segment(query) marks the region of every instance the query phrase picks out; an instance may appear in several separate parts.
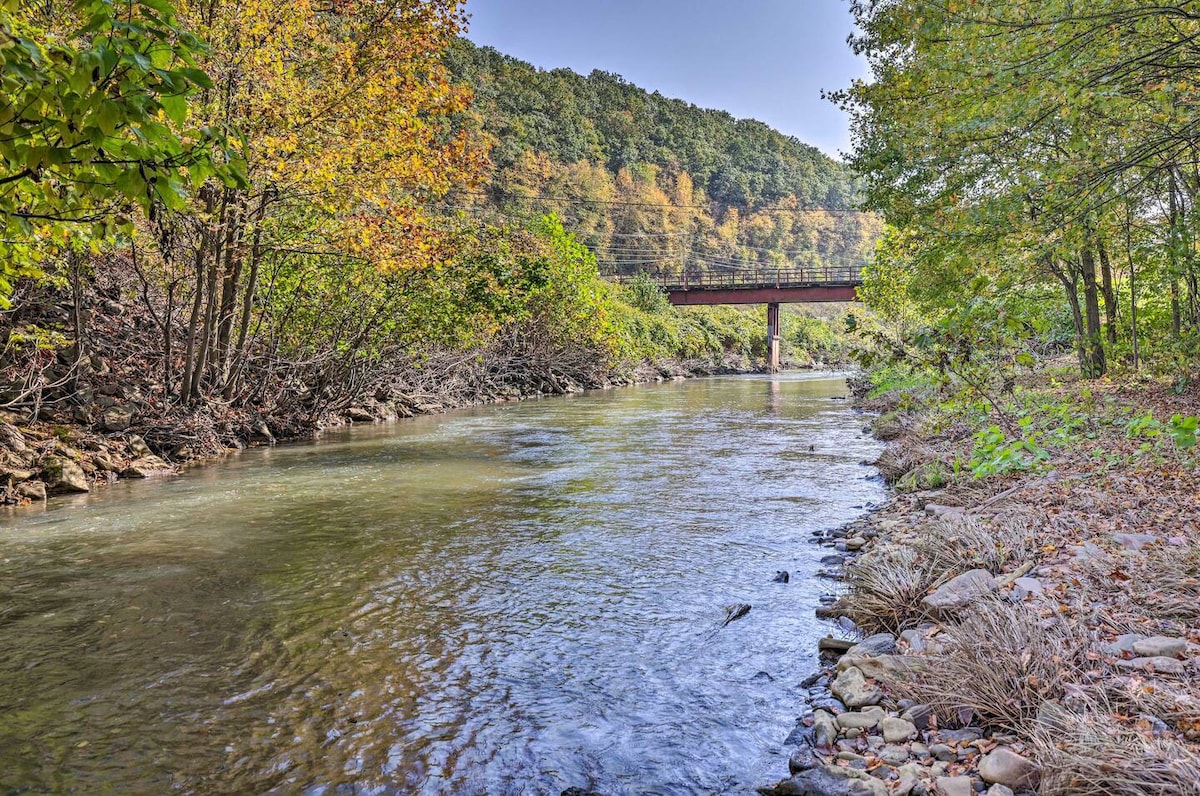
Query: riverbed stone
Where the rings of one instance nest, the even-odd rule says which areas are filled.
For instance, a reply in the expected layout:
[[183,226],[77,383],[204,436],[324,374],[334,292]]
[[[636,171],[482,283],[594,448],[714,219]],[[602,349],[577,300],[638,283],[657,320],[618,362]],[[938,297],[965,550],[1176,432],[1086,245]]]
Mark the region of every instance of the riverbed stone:
[[1135,644],[1145,637],[1138,634],[1124,634],[1119,636],[1111,642],[1101,644],[1101,650],[1106,654],[1120,657],[1124,653],[1133,653]]
[[1013,581],[1013,585],[1011,595],[1014,600],[1019,602],[1027,599],[1032,596],[1040,595],[1044,590],[1044,586],[1039,579],[1030,577],[1019,577]]
[[882,698],[882,693],[880,689],[867,681],[861,670],[853,666],[840,673],[831,685],[831,690],[838,697],[850,708],[854,708],[877,704]]
[[997,783],[991,785],[986,792],[986,796],[1015,796],[1014,791],[1006,785]]
[[43,460],[42,467],[49,493],[85,493],[90,491],[86,476],[78,463],[67,458],[56,456],[48,456]]
[[838,638],[830,636],[826,636],[818,640],[818,651],[843,654],[855,646],[855,642],[851,640]]
[[829,713],[823,710],[816,710],[813,715],[813,738],[816,748],[832,748],[837,739],[838,733],[838,725],[834,717]]
[[1157,657],[1182,658],[1187,650],[1187,641],[1181,638],[1161,636],[1155,636],[1137,641],[1133,645],[1133,651],[1140,657],[1153,658]]
[[922,600],[922,605],[934,616],[945,617],[972,603],[979,598],[996,590],[997,586],[996,580],[990,572],[984,569],[974,569],[953,578]]
[[884,740],[888,743],[901,743],[906,741],[917,733],[917,729],[914,724],[903,719],[889,717],[883,719],[880,723],[880,727]]
[[926,648],[926,642],[924,636],[920,630],[914,629],[903,630],[898,639],[905,644],[909,653],[917,654],[923,652]]
[[939,743],[933,744],[929,747],[929,753],[937,760],[944,762],[951,762],[957,760],[957,754],[953,748],[946,744]]
[[45,501],[47,497],[47,491],[46,484],[41,481],[35,480],[29,480],[18,484],[15,488],[15,492],[18,497],[34,501]]
[[0,422],[0,446],[14,452],[22,452],[26,450],[27,446],[23,435],[16,427],[10,424]]
[[910,759],[910,752],[908,748],[902,745],[896,744],[889,744],[880,749],[877,754],[879,759],[892,766],[898,766],[903,764]]
[[862,729],[870,729],[879,725],[880,721],[880,715],[876,713],[852,712],[847,712],[838,716],[836,720],[838,725],[844,729],[849,729],[853,728]]
[[939,796],[974,796],[974,790],[971,777],[967,776],[959,776],[947,777],[938,777],[935,782],[935,793]]
[[821,764],[814,752],[810,747],[804,746],[800,746],[793,752],[789,758],[789,773],[792,775],[818,767]]
[[883,782],[861,771],[837,766],[824,766],[802,772],[790,779],[782,781],[771,788],[759,789],[759,792],[768,796],[887,796],[887,789]]
[[889,633],[879,633],[868,637],[857,643],[847,651],[847,655],[860,656],[891,655],[897,651],[897,638]]
[[862,536],[854,536],[845,540],[845,546],[848,551],[853,552],[859,551],[868,544],[868,540]]
[[997,783],[1018,789],[1035,788],[1040,778],[1040,768],[1030,760],[1005,747],[1001,746],[981,758],[979,765],[979,775],[986,783]]

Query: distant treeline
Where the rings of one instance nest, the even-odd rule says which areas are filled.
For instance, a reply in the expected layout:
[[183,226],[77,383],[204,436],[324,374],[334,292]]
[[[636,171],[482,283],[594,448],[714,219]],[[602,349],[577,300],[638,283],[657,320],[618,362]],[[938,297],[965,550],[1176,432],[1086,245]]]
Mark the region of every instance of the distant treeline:
[[737,120],[726,112],[705,109],[643,90],[608,72],[594,71],[586,77],[566,69],[545,70],[460,38],[445,56],[452,75],[473,88],[476,119],[491,144],[492,171],[484,191],[464,194],[451,205],[523,215],[553,211],[599,256],[602,268],[620,270],[723,269],[861,264],[879,232],[877,219],[854,211],[855,183],[844,166],[812,147],[754,120]]

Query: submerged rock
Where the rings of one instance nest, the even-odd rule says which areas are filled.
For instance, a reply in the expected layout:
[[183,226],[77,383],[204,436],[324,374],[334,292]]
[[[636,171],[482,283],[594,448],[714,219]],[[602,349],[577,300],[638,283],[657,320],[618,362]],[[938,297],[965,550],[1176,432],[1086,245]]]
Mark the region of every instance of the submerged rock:
[[745,616],[749,613],[752,607],[750,604],[742,603],[735,603],[725,607],[725,617],[722,623],[722,627],[726,626],[732,622]]

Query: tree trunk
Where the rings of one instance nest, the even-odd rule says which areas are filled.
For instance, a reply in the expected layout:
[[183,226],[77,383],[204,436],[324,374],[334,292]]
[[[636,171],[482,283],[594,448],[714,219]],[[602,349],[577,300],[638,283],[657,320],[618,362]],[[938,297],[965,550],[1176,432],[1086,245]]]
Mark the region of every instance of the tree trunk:
[[1101,287],[1103,295],[1106,320],[1105,328],[1109,344],[1115,347],[1118,337],[1118,327],[1117,323],[1118,305],[1115,294],[1112,268],[1106,245],[1102,241],[1097,244],[1098,255],[1101,267]]
[[1073,270],[1060,267],[1047,257],[1045,263],[1049,271],[1060,281],[1072,312],[1072,318],[1075,334],[1076,352],[1081,371],[1086,371],[1088,358],[1085,342],[1085,326],[1078,293],[1077,278]]
[[1096,277],[1096,267],[1094,255],[1090,247],[1085,247],[1082,252],[1080,273],[1082,277],[1086,312],[1087,356],[1083,375],[1088,378],[1098,378],[1106,374],[1107,369],[1100,318],[1099,295]]

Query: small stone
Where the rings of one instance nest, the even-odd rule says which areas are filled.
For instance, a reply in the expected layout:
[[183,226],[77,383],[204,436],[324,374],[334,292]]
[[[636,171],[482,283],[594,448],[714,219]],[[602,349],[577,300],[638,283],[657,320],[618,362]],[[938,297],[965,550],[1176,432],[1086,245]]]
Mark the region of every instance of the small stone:
[[816,710],[813,715],[813,738],[815,746],[819,748],[832,748],[837,739],[838,733],[838,726],[834,717],[824,710]]
[[919,742],[913,742],[910,746],[910,751],[913,757],[924,757],[929,755],[929,747],[923,743]]
[[856,761],[862,761],[867,758],[852,751],[839,751],[836,755],[836,759],[849,762]]
[[1019,789],[1035,788],[1040,780],[1040,769],[1035,763],[1005,747],[1001,746],[984,756],[979,762],[979,774],[984,781],[990,783],[997,783]]
[[1036,578],[1026,577],[1021,577],[1016,579],[1013,583],[1012,598],[1017,601],[1023,601],[1031,596],[1039,595],[1044,591],[1044,587],[1040,580]]
[[884,740],[889,743],[901,743],[907,740],[916,734],[917,730],[915,725],[903,719],[890,717],[884,719],[880,722],[880,726]]
[[925,640],[921,631],[914,629],[910,629],[903,631],[900,635],[900,641],[906,645],[908,652],[913,653],[919,653],[925,650],[926,646]]
[[152,452],[142,437],[135,435],[130,435],[127,439],[127,444],[131,452],[137,457],[150,456]]
[[913,723],[918,729],[923,730],[928,729],[930,717],[932,714],[932,710],[928,705],[922,704],[916,704],[909,707],[900,717]]
[[847,655],[863,657],[894,654],[897,650],[897,640],[895,636],[889,633],[880,633],[871,636],[857,643],[847,651]]
[[848,538],[845,542],[845,546],[848,551],[854,552],[862,549],[869,542],[866,538],[859,536]]
[[996,590],[997,584],[991,573],[983,569],[975,569],[962,574],[952,579],[922,600],[922,605],[936,616],[946,616],[971,603],[980,597]]
[[0,422],[0,446],[17,453],[25,451],[27,447],[24,437],[16,427],[7,423]]
[[937,517],[949,517],[962,515],[965,511],[963,507],[957,506],[949,506],[933,503],[927,503],[924,508],[926,515]]
[[1112,642],[1106,643],[1101,645],[1101,650],[1106,654],[1119,657],[1124,653],[1133,653],[1135,644],[1143,639],[1143,636],[1136,634],[1124,634],[1119,636]]
[[953,729],[943,730],[941,733],[942,738],[947,741],[960,744],[969,744],[983,737],[983,732],[980,728],[974,727],[968,727],[960,729]]
[[986,796],[1015,796],[1012,789],[1005,785],[997,783],[992,785],[987,791]]
[[938,743],[940,744],[934,744],[929,747],[929,753],[937,760],[944,762],[951,762],[957,760],[957,753],[949,745]]
[[1188,649],[1186,639],[1161,636],[1153,636],[1133,643],[1133,650],[1138,656],[1152,658],[1159,657],[1182,658]]
[[1116,661],[1118,665],[1127,668],[1166,674],[1180,675],[1184,674],[1185,668],[1183,662],[1175,658],[1161,657],[1139,657],[1129,660]]
[[974,791],[971,777],[967,776],[955,776],[953,777],[938,777],[935,783],[936,793],[940,796],[974,796]]
[[898,766],[903,764],[910,759],[910,752],[908,748],[900,745],[887,745],[878,752],[877,756],[886,763],[892,766]]
[[851,667],[840,673],[831,685],[832,692],[844,702],[848,707],[853,708],[877,704],[882,698],[882,691],[873,685],[868,684],[861,670]]
[[837,716],[836,720],[838,725],[845,729],[855,728],[862,729],[870,729],[879,725],[880,721],[879,715],[875,713],[853,712],[847,712]]
[[793,776],[801,772],[815,768],[821,764],[812,749],[806,746],[801,746],[796,749],[789,758],[789,773]]

